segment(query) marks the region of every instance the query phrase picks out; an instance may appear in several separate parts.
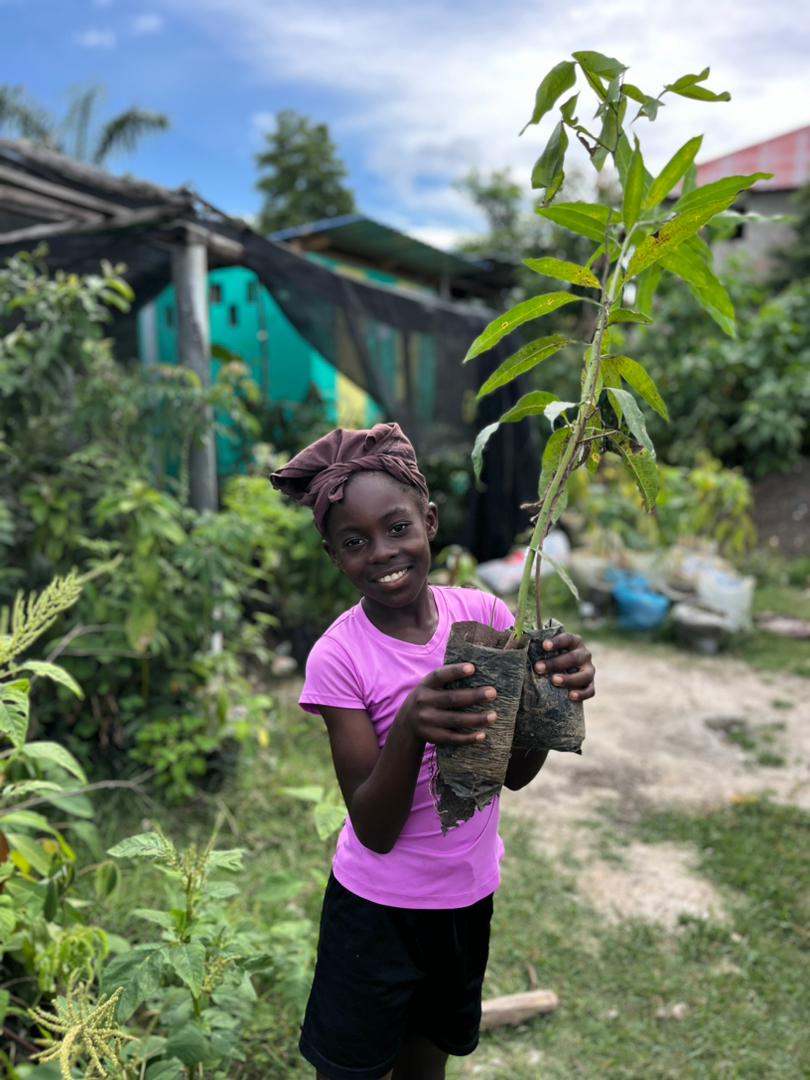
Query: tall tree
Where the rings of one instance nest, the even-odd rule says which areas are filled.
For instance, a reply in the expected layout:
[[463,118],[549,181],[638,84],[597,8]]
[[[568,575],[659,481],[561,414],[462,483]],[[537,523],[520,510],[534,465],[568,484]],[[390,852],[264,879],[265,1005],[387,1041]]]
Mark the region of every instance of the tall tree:
[[144,135],[168,129],[170,122],[164,114],[133,107],[100,124],[94,123],[99,103],[104,95],[103,87],[74,88],[71,92],[67,110],[62,118],[55,117],[27,97],[21,87],[0,86],[0,132],[25,138],[83,161],[102,166],[110,155],[122,151],[131,153]]
[[283,110],[276,115],[276,127],[266,134],[267,148],[257,156],[257,165],[266,175],[261,175],[256,186],[264,195],[264,203],[260,212],[259,227],[261,232],[270,232],[322,219],[353,213],[357,209],[353,193],[344,183],[348,174],[344,164],[338,157],[326,123],[316,123],[292,110]]

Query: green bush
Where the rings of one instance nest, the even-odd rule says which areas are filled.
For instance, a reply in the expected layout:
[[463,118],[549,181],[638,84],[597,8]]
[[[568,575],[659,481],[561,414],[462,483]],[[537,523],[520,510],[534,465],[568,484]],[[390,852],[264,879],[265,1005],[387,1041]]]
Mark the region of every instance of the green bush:
[[696,302],[682,289],[673,284],[661,293],[661,315],[654,330],[641,330],[637,350],[666,400],[672,423],[651,418],[650,432],[661,457],[673,464],[693,466],[701,449],[707,451],[727,466],[741,467],[750,478],[788,470],[801,455],[810,453],[810,280],[798,281],[776,296],[769,296],[767,290],[740,273],[731,282],[730,290],[738,315],[738,336],[732,340],[705,325]]
[[713,543],[724,556],[738,560],[749,553],[757,537],[751,518],[752,500],[750,485],[739,470],[725,469],[710,455],[701,452],[694,467],[659,466],[660,486],[655,513],[647,514],[632,479],[625,475],[618,460],[612,455],[605,457],[595,477],[583,470],[575,475],[570,496],[568,522],[591,542],[602,548],[616,546],[634,549],[650,549],[670,546],[681,540],[701,539]]

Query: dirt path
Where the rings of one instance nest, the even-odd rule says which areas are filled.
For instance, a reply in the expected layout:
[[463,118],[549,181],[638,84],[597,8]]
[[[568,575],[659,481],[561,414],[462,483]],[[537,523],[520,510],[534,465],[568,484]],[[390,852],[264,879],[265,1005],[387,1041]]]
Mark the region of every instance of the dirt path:
[[[621,849],[621,860],[600,858],[599,850],[603,835],[593,822],[603,820],[608,807],[614,833],[652,810],[666,808],[709,808],[768,792],[774,799],[810,809],[810,680],[760,672],[737,661],[696,656],[672,650],[634,652],[598,643],[593,650],[598,673],[598,697],[586,706],[587,737],[582,757],[554,753],[536,782],[522,792],[504,797],[504,813],[531,823],[539,849],[557,861],[578,864],[578,886],[583,896],[609,918],[641,917],[674,926],[680,913],[722,918],[722,903],[706,881],[692,871],[692,851],[671,844],[647,845],[636,843]],[[785,764],[769,764],[775,754]]]

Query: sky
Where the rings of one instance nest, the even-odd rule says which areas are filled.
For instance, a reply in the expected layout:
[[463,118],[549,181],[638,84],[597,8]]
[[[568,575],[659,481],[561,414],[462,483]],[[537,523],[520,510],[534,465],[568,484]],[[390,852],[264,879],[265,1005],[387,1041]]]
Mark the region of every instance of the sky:
[[[291,108],[329,126],[362,213],[446,248],[484,228],[482,217],[455,183],[474,167],[484,172],[508,167],[530,197],[530,169],[554,123],[550,118],[518,137],[531,112],[536,87],[549,68],[576,50],[594,49],[619,59],[630,68],[628,79],[653,94],[679,76],[711,66],[710,88],[731,92],[731,103],[706,104],[668,96],[655,125],[641,119],[634,127],[652,172],[692,135],[703,134],[703,161],[810,123],[810,18],[794,0],[540,0],[397,0],[0,0],[0,82],[25,88],[31,97],[55,113],[63,112],[69,87],[101,84],[107,89],[101,117],[135,105],[169,115],[171,131],[146,138],[134,154],[111,159],[108,167],[171,187],[190,184],[211,202],[233,215],[249,217],[260,209],[255,158],[278,110]],[[593,115],[589,96],[579,119]],[[576,160],[584,173],[589,167],[583,153]]]

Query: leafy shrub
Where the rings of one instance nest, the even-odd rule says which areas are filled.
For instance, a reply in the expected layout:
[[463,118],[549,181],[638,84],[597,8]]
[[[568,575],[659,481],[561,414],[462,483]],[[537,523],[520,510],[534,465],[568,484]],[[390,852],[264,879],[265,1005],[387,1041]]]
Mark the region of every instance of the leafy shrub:
[[638,350],[668,405],[671,424],[653,418],[650,432],[663,458],[673,464],[692,465],[704,448],[726,466],[741,467],[751,478],[787,470],[810,448],[810,281],[799,281],[774,297],[769,297],[765,288],[738,274],[730,289],[739,317],[737,338],[729,339],[712,330],[698,317],[698,305],[685,291],[673,285],[662,293],[662,314],[654,332],[641,329]]
[[654,515],[646,513],[633,481],[622,472],[617,458],[607,456],[595,477],[582,470],[575,475],[570,498],[568,523],[582,530],[590,541],[603,548],[615,546],[642,549],[669,546],[682,539],[703,539],[714,543],[721,553],[733,559],[739,559],[750,551],[756,536],[751,518],[752,500],[750,485],[739,470],[724,469],[716,459],[702,452],[694,468],[659,466],[660,488]]
[[19,255],[0,271],[0,440],[5,464],[0,477],[0,545],[11,569],[0,576],[0,601],[19,584],[36,585],[76,564],[84,571],[114,568],[103,580],[89,578],[77,608],[78,624],[63,649],[63,662],[86,689],[86,702],[72,705],[54,698],[42,703],[35,718],[98,770],[125,770],[130,756],[157,769],[157,779],[175,796],[190,795],[194,783],[218,766],[217,757],[233,735],[228,713],[242,703],[239,668],[226,653],[263,647],[243,618],[243,598],[257,582],[252,562],[253,532],[233,514],[200,514],[187,506],[186,451],[205,429],[209,409],[226,416],[233,433],[256,431],[244,405],[253,393],[242,364],[224,363],[212,388],[202,388],[193,372],[172,367],[129,370],[117,361],[104,334],[110,307],[126,310],[132,294],[111,266],[92,276],[48,275],[33,255]]

